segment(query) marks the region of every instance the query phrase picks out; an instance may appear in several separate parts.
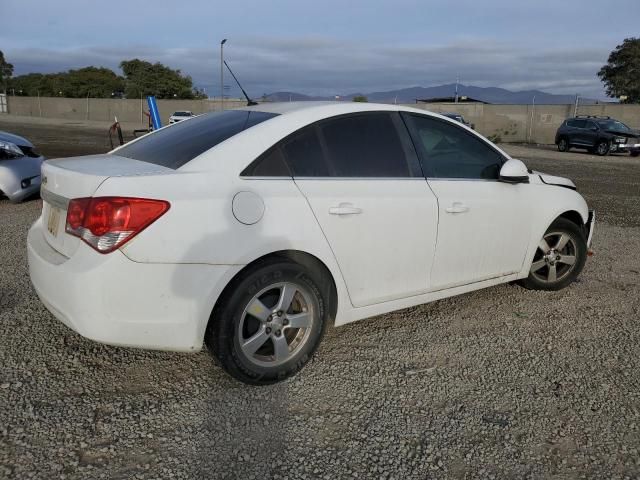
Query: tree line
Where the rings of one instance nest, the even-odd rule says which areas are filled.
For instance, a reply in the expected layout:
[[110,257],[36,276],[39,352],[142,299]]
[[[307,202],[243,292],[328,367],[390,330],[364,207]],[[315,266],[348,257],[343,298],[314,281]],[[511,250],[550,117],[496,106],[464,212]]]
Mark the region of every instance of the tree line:
[[79,98],[89,97],[96,98],[138,98],[152,94],[161,99],[171,98],[188,99],[206,98],[205,93],[194,87],[191,77],[158,62],[152,63],[136,59],[122,61],[120,65],[123,75],[118,75],[109,68],[91,66],[62,72],[49,74],[33,73],[13,77],[13,65],[6,61],[0,50],[0,89],[11,95],[22,96],[39,96]]

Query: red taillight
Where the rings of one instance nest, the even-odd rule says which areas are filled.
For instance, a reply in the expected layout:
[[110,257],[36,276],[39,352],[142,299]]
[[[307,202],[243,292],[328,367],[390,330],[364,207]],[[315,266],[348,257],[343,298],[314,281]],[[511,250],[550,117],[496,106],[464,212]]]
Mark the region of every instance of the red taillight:
[[83,199],[78,199],[72,200],[69,204],[67,212],[67,218],[66,223],[68,228],[70,227],[75,230],[81,227],[83,223],[86,208],[89,203],[90,199],[85,198]]
[[80,238],[100,253],[109,253],[120,247],[139,233],[165,213],[171,207],[168,202],[161,200],[121,197],[96,197],[94,198],[81,198],[71,200],[67,209],[66,232]]

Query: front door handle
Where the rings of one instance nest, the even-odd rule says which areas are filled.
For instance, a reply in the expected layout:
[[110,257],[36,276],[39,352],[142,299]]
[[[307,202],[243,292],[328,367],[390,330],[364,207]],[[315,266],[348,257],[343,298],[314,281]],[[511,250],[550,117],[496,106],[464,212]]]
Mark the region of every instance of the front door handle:
[[329,209],[329,214],[336,215],[349,215],[360,214],[362,211],[362,209],[355,207],[349,203],[341,203],[337,206],[331,207]]
[[451,206],[446,208],[445,211],[448,213],[456,214],[457,213],[463,213],[468,211],[469,207],[460,202],[454,202]]

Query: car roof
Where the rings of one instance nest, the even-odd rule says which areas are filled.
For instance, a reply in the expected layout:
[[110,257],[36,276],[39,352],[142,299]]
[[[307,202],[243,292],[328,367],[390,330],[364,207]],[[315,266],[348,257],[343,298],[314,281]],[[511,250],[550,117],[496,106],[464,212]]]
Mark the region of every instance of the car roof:
[[264,103],[254,106],[242,107],[238,110],[244,110],[264,112],[287,116],[292,114],[311,113],[320,117],[324,116],[329,117],[334,115],[352,113],[372,111],[411,111],[424,114],[434,114],[424,110],[400,105],[376,103],[362,102],[330,101],[298,101],[296,102],[284,102]]

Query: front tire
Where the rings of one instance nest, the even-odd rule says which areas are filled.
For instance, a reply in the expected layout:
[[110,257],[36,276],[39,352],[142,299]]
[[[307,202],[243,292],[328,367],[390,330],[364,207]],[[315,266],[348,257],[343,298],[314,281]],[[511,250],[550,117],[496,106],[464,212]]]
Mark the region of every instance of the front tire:
[[521,282],[526,289],[560,291],[576,280],[583,268],[587,258],[587,246],[584,234],[578,225],[564,218],[559,218],[549,227],[540,241],[534,257],[528,277]]
[[557,146],[559,151],[561,152],[565,152],[569,151],[570,146],[567,138],[565,137],[561,137],[558,142]]
[[283,380],[299,371],[310,359],[320,342],[329,319],[328,309],[329,291],[327,281],[321,273],[285,259],[277,258],[266,262],[242,275],[222,298],[213,313],[206,332],[205,341],[213,354],[228,374],[245,383],[257,385],[271,384]]
[[597,155],[601,156],[605,156],[609,153],[610,149],[610,147],[609,142],[603,140],[603,141],[598,142],[596,146],[596,151]]

